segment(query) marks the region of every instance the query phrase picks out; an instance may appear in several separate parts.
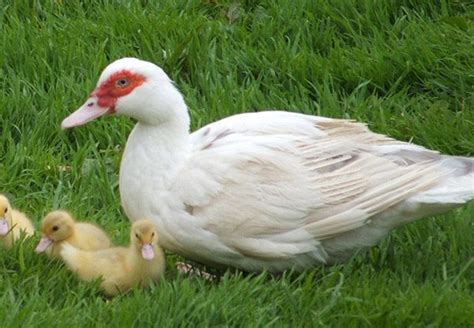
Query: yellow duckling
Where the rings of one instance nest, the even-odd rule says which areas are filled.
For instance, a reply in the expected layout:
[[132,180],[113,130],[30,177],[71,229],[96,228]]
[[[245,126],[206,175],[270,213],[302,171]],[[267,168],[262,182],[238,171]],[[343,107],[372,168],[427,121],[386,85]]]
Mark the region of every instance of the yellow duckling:
[[47,214],[43,220],[42,225],[42,237],[35,250],[38,253],[45,251],[48,255],[59,258],[59,254],[62,245],[66,242],[80,249],[87,250],[97,250],[111,247],[111,243],[109,238],[104,231],[94,224],[82,222],[76,222],[70,213],[62,210],[56,210]]
[[20,232],[23,231],[25,235],[32,236],[34,233],[34,228],[32,224],[25,214],[16,210],[12,208],[8,199],[6,196],[0,194],[0,245],[6,248],[10,248],[12,245],[12,243],[20,237]]
[[164,272],[165,266],[165,260],[163,251],[158,245],[157,234],[154,224],[149,220],[139,220],[132,225],[130,236],[130,243],[129,247],[116,247],[108,249],[93,251],[88,251],[80,250],[68,244],[64,244],[60,254],[69,269],[77,273],[80,279],[87,281],[92,281],[98,278],[102,277],[101,287],[107,295],[112,296],[127,291],[135,286],[145,287],[151,280],[158,281]]

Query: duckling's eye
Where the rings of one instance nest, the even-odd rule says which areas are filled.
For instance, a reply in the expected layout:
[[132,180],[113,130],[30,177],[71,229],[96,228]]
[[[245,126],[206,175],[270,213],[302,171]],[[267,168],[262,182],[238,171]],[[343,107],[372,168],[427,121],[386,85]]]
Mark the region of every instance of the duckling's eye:
[[8,212],[8,208],[7,207],[4,209],[4,213],[7,213]]
[[155,236],[155,232],[152,232],[151,236],[154,237]]
[[137,239],[139,239],[139,235],[136,233],[135,235]]
[[121,78],[116,80],[116,86],[120,88],[124,88],[128,86],[129,84],[129,80],[126,78]]
[[54,231],[58,231],[59,229],[59,227],[55,225],[55,226],[52,227],[53,232]]

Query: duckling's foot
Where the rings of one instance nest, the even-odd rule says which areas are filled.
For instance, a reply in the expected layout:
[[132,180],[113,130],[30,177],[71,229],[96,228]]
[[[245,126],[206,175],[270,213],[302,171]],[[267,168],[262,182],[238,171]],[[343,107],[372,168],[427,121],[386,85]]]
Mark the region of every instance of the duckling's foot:
[[200,268],[184,262],[176,262],[176,267],[179,273],[181,274],[188,275],[190,279],[191,278],[197,277],[202,278],[208,281],[214,281],[218,280],[218,276],[214,274],[207,272]]

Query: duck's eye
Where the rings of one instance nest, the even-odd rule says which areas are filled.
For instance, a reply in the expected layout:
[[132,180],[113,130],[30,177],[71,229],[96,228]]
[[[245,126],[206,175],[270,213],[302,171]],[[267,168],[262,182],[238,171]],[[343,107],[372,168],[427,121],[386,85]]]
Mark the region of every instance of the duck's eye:
[[139,239],[139,235],[136,233],[135,235],[137,239]]
[[52,227],[53,232],[54,231],[58,231],[59,230],[59,226],[56,226],[56,225]]
[[152,232],[151,236],[154,237],[155,236],[155,232]]
[[129,84],[129,80],[126,78],[121,78],[116,80],[116,86],[120,88],[124,88],[128,86]]
[[4,213],[7,213],[8,212],[8,208],[7,207],[4,209]]

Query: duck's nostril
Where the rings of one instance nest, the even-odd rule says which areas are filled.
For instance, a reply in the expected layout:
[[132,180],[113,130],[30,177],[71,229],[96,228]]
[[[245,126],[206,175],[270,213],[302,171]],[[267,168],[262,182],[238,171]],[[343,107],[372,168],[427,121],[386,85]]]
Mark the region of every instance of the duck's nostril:
[[94,104],[94,102],[91,102],[87,104],[87,107],[92,107]]

